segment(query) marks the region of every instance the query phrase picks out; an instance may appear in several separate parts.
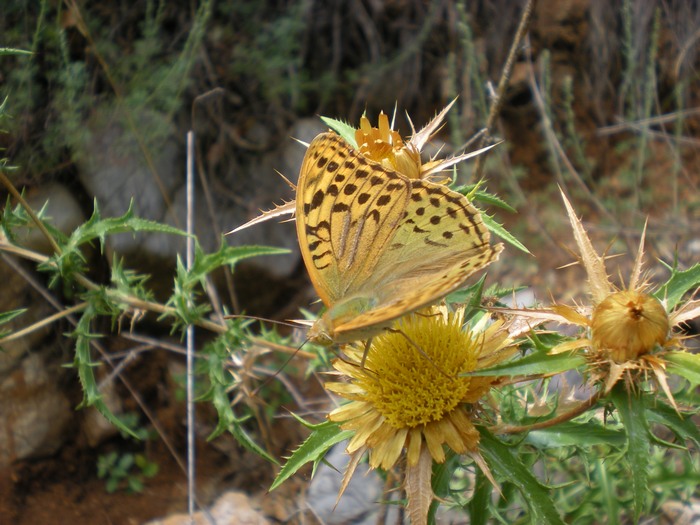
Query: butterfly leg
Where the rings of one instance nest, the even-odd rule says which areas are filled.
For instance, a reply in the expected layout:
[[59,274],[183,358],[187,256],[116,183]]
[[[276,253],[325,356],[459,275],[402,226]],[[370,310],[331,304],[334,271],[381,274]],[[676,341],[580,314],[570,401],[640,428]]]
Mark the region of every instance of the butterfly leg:
[[363,355],[361,361],[361,366],[360,364],[361,369],[365,369],[365,363],[371,346],[372,340],[372,338],[370,338],[366,341]]

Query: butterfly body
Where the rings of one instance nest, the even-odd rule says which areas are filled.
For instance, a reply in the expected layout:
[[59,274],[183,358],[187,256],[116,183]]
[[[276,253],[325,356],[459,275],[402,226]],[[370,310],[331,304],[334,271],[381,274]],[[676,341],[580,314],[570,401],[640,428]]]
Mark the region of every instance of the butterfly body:
[[489,234],[477,209],[463,196],[442,185],[419,179],[411,179],[362,155],[336,134],[328,132],[317,136],[310,144],[303,162],[297,187],[296,208],[296,227],[302,255],[313,285],[328,309],[310,330],[309,338],[320,342],[341,344],[373,337],[392,324],[395,319],[432,303],[464,285],[468,277],[498,258],[502,245],[491,246]]

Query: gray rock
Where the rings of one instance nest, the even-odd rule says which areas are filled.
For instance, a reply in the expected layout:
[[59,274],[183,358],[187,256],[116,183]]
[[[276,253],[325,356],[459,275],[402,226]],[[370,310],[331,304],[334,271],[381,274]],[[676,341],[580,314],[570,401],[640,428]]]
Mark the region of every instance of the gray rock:
[[[320,465],[309,487],[307,495],[307,503],[309,507],[321,523],[328,525],[341,525],[351,523],[355,525],[374,525],[382,506],[383,493],[383,482],[380,476],[365,463],[359,464],[341,499],[336,503],[343,478],[350,457],[345,451],[346,443],[340,443],[331,449],[325,458],[332,467],[325,464]],[[397,520],[389,518],[386,523],[393,523]]]
[[[85,216],[77,200],[65,186],[57,183],[51,183],[31,189],[26,196],[27,201],[34,210],[44,209],[44,218],[54,227],[66,235],[68,235],[85,220]],[[53,250],[47,239],[38,228],[32,227],[18,233],[17,241],[25,248],[47,254],[52,254]]]
[[[242,192],[241,201],[247,203],[246,207],[238,206],[223,211],[222,216],[226,232],[258,216],[261,210],[270,210],[277,204],[294,199],[295,195],[284,180],[275,173],[276,169],[296,185],[306,148],[291,138],[284,141],[278,150],[263,158],[248,169],[248,177],[256,179],[256,184],[252,187],[241,184]],[[292,216],[287,216],[279,220],[273,219],[227,236],[227,240],[233,245],[263,245],[287,248],[292,251],[292,255],[287,257],[264,257],[253,259],[254,264],[263,267],[275,277],[287,276],[298,264],[300,257],[294,223],[278,223]],[[290,131],[290,136],[307,143],[327,128],[318,118],[299,120]]]
[[69,401],[59,389],[56,376],[38,353],[29,353],[12,372],[4,375],[0,383],[0,465],[7,465],[16,460],[54,453],[59,449],[63,442],[67,425],[73,414]]
[[[81,150],[83,154],[76,159],[79,169],[79,177],[86,190],[97,199],[103,217],[114,217],[122,215],[128,208],[132,198],[134,202],[134,211],[137,216],[161,222],[166,215],[166,197],[170,200],[176,188],[184,183],[184,172],[185,168],[175,136],[174,127],[164,115],[154,112],[140,112],[139,117],[139,129],[144,139],[149,141],[146,147],[151,155],[157,176],[150,169],[133,133],[119,118],[119,111],[108,110],[97,111],[86,126],[90,132],[86,134]],[[120,254],[141,250],[146,236],[125,234],[110,237],[110,246]]]

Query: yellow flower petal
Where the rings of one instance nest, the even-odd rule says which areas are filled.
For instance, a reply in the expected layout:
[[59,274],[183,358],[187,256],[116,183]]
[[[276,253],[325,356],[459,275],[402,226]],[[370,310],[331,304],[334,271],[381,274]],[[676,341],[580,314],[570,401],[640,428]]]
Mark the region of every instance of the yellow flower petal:
[[423,432],[428,449],[434,461],[438,463],[443,463],[445,459],[444,451],[442,445],[443,441],[441,437],[439,429],[434,425],[427,425]]
[[408,465],[413,466],[417,464],[419,459],[421,450],[422,442],[422,431],[418,428],[410,429],[409,434],[407,450],[407,461]]

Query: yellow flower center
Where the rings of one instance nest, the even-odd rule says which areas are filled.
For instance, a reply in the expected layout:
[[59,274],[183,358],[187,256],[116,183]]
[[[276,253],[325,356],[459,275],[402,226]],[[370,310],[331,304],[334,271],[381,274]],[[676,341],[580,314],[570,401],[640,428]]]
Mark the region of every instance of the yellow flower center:
[[452,315],[447,319],[415,314],[405,318],[397,327],[399,331],[384,334],[375,338],[367,358],[366,373],[358,375],[358,385],[365,391],[364,400],[372,405],[395,428],[412,428],[435,421],[439,421],[457,406],[469,392],[471,378],[458,376],[474,369],[477,361],[479,346]]
[[634,290],[624,290],[610,295],[595,307],[591,320],[591,336],[594,348],[609,355],[610,358],[619,363],[623,363],[636,358],[652,351],[657,344],[661,345],[666,342],[670,328],[668,316],[663,306],[658,299],[650,295]]

